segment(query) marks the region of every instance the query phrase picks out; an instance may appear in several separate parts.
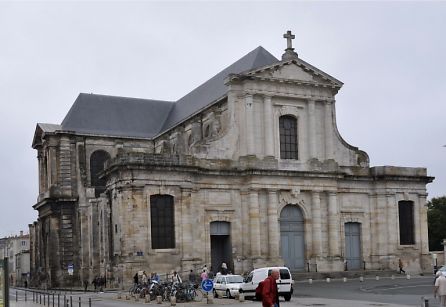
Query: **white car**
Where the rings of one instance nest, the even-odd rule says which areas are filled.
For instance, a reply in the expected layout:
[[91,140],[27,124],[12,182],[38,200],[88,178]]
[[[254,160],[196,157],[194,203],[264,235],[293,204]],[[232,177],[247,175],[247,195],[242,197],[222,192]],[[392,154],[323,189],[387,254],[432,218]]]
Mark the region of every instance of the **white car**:
[[229,298],[232,298],[239,294],[240,285],[243,283],[244,278],[240,275],[217,275],[214,279],[214,288],[213,292],[215,297],[221,297],[225,296]]
[[267,267],[253,270],[246,278],[244,282],[240,287],[240,293],[243,293],[245,297],[256,297],[256,289],[261,281],[265,280],[271,273],[272,269],[278,269],[280,274],[279,278],[276,282],[278,287],[279,296],[283,296],[286,301],[290,301],[293,291],[293,281],[291,273],[287,267]]

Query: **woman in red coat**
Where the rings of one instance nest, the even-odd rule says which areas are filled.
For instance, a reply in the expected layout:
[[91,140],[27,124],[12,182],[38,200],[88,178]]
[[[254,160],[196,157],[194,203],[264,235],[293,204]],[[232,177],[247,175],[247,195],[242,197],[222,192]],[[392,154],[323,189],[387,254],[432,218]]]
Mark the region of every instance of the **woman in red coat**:
[[262,283],[262,306],[265,307],[279,307],[279,303],[278,290],[276,281],[279,277],[279,270],[275,269],[271,270],[271,275],[266,278]]

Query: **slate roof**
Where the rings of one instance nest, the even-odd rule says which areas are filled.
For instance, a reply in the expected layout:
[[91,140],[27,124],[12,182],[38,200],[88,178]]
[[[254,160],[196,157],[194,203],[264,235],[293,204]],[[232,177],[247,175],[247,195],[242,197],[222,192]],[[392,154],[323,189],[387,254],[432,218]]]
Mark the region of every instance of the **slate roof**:
[[38,123],[37,126],[39,126],[42,130],[44,132],[54,132],[61,129],[61,125],[54,124],[42,123]]
[[258,68],[278,62],[280,61],[262,47],[260,46],[255,49],[201,85],[177,101],[168,118],[163,127],[163,131],[168,129],[174,126],[187,118],[226,95],[227,87],[224,83],[224,79],[230,74],[236,74]]
[[236,74],[273,64],[280,61],[260,46],[231,65],[189,93],[176,102],[130,98],[82,93],[77,98],[61,125],[62,130],[88,134],[144,138],[151,138],[173,127],[207,107],[226,95],[227,87],[224,83],[224,79],[230,74]]
[[114,136],[150,138],[159,132],[174,103],[166,101],[151,100],[121,97],[81,93],[78,97],[68,113],[62,123],[62,130],[90,134],[94,134]]

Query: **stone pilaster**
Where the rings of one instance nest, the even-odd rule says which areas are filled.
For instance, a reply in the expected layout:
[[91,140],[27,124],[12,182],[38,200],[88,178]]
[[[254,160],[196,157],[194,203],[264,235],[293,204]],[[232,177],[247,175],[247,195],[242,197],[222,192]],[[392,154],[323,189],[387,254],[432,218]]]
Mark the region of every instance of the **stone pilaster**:
[[60,142],[59,172],[60,184],[62,190],[64,195],[71,196],[71,181],[72,177],[71,166],[71,150],[70,141],[68,137],[61,137]]
[[48,187],[50,187],[57,184],[57,162],[56,147],[51,145],[48,149],[48,159],[47,163],[48,163],[47,169],[49,174],[48,179]]
[[312,238],[313,256],[317,257],[322,255],[322,251],[321,228],[321,212],[320,195],[318,191],[313,191],[312,194]]
[[37,157],[38,159],[38,163],[39,181],[39,193],[43,193],[45,190],[45,173],[44,160],[41,149],[40,150],[39,148]]
[[251,258],[260,258],[260,217],[258,197],[258,192],[255,190],[249,190],[249,218],[250,232]]
[[339,226],[339,222],[340,218],[337,200],[337,194],[334,192],[328,192],[328,232],[329,256],[340,256],[340,240],[339,235],[340,231]]
[[191,203],[191,189],[183,188],[181,192],[181,200],[182,222],[182,238],[183,256],[183,260],[188,260],[192,258],[193,250],[192,224]]
[[317,157],[316,152],[316,133],[315,128],[316,130],[315,117],[315,101],[313,100],[308,100],[308,138],[309,142],[308,147],[309,145],[309,158],[315,158]]
[[419,202],[418,211],[419,209],[420,214],[419,218],[420,222],[420,230],[421,250],[421,254],[428,254],[429,252],[428,239],[428,232],[427,215],[426,194],[419,194],[418,202]]
[[246,126],[246,130],[245,134],[246,140],[246,154],[249,155],[253,155],[255,154],[254,131],[254,112],[253,95],[249,94],[248,93],[245,97],[245,108]]
[[265,142],[264,155],[267,156],[274,156],[274,150],[273,133],[274,129],[273,124],[273,117],[271,96],[264,96],[264,107],[263,111],[264,115],[264,128]]
[[388,254],[387,250],[388,234],[387,217],[386,219],[387,211],[387,199],[386,195],[377,195],[377,199],[376,222],[377,227],[376,227],[378,243],[378,249],[377,254],[382,257]]
[[394,194],[386,194],[387,212],[387,217],[389,221],[394,221],[396,222],[387,223],[388,228],[387,230],[388,240],[387,249],[387,253],[390,255],[395,254],[397,245],[398,245],[398,240],[397,236],[398,232],[397,225],[396,221],[398,220],[397,209],[397,204],[396,199]]
[[332,103],[327,101],[325,104],[325,133],[324,131],[325,137],[325,158],[328,159],[333,159],[334,155],[333,144],[333,133],[332,112]]
[[270,190],[268,193],[268,206],[267,210],[268,224],[269,254],[270,259],[273,260],[279,258],[279,243],[280,239],[279,237],[280,229],[279,231],[278,212],[277,214],[278,208],[278,196],[276,191]]

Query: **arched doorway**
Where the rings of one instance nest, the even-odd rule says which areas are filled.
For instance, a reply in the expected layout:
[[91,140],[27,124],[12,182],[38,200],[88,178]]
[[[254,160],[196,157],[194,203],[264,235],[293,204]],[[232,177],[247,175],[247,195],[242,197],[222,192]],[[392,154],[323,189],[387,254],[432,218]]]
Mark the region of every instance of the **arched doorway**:
[[349,270],[357,270],[361,269],[361,227],[361,223],[349,222],[344,224],[345,234],[345,259],[347,262],[347,266]]
[[214,272],[218,272],[223,262],[227,264],[228,269],[233,273],[232,260],[232,247],[230,233],[231,227],[229,222],[220,221],[210,222],[211,251],[211,267]]
[[301,209],[296,206],[286,205],[281,212],[279,221],[280,223],[280,232],[281,254],[286,266],[291,270],[297,271],[305,269],[305,253],[304,230],[304,218]]

